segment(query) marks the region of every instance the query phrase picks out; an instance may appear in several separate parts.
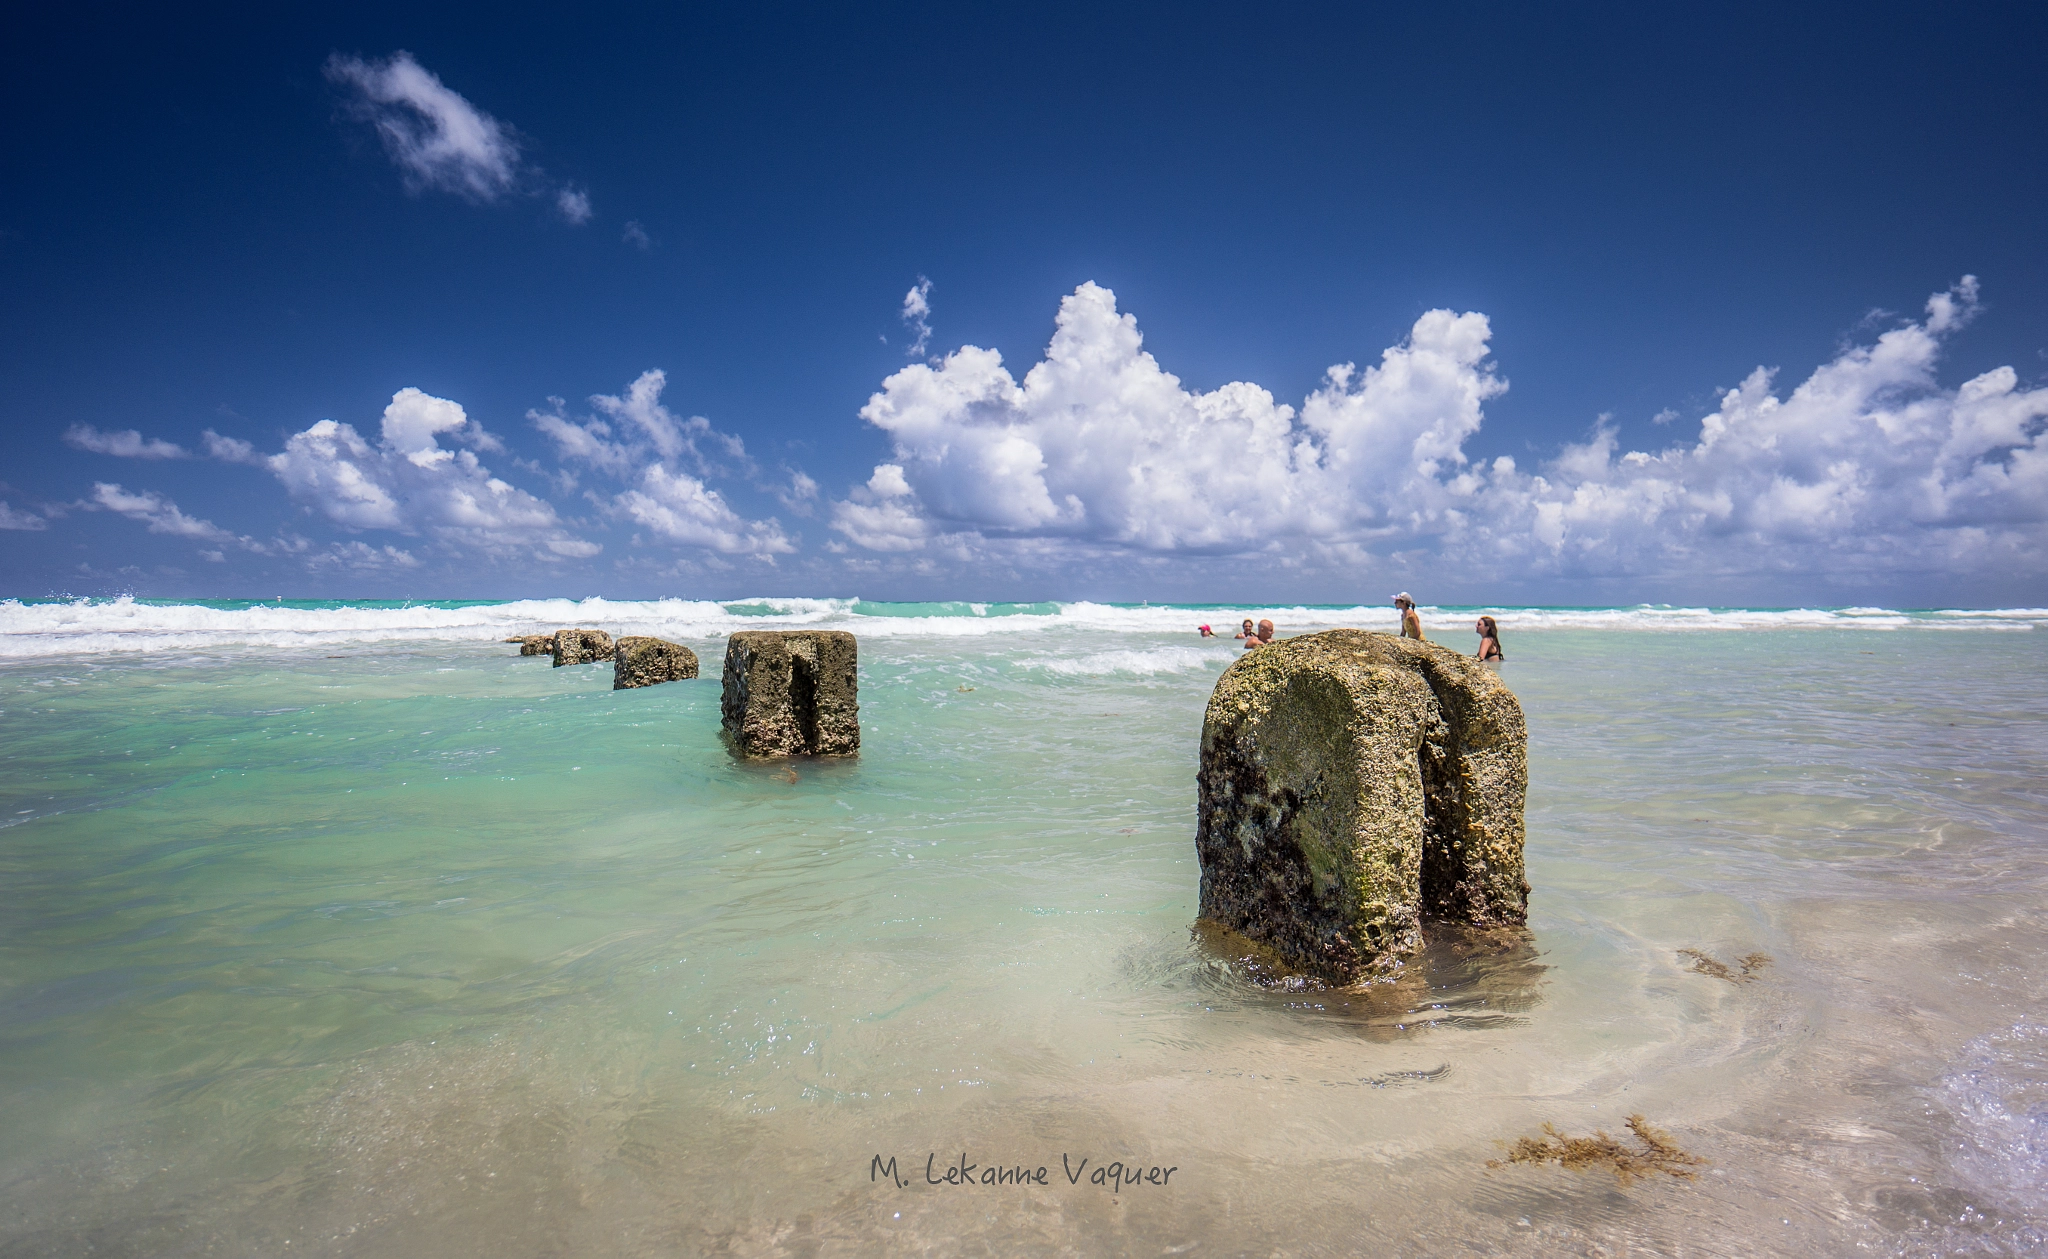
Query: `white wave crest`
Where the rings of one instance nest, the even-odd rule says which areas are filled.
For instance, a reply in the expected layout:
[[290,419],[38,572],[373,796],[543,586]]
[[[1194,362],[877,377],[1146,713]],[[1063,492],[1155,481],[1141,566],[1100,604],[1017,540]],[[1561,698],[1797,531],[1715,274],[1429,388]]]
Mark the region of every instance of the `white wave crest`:
[[[839,628],[870,638],[946,638],[1083,633],[1188,638],[1187,649],[1146,647],[1051,659],[1039,666],[1058,672],[1141,673],[1197,668],[1218,650],[1195,647],[1198,625],[1212,625],[1226,655],[1235,655],[1230,638],[1242,618],[1273,620],[1282,636],[1346,626],[1392,631],[1397,626],[1391,608],[1120,605],[1089,602],[1026,605],[865,603],[857,599],[770,597],[718,601],[685,599],[613,600],[592,597],[462,605],[429,602],[396,606],[176,603],[133,600],[0,601],[0,659],[133,652],[179,652],[242,647],[294,649],[397,642],[481,643],[573,626],[702,642],[748,628]],[[2023,630],[2048,627],[2048,609],[1901,611],[1879,608],[1759,610],[1645,606],[1605,609],[1423,607],[1420,613],[1433,638],[1465,634],[1478,613],[1495,615],[1505,636],[1542,631],[1690,631],[1796,629],[1913,630]]]
[[2048,609],[1902,611],[1865,607],[1833,609],[1732,609],[1641,605],[1630,608],[1592,609],[1531,608],[1515,609],[1422,609],[1425,624],[1434,619],[1463,628],[1478,613],[1494,615],[1504,634],[1509,630],[1578,629],[1676,631],[1710,631],[1776,629],[1854,629],[1858,630],[1953,629],[2024,630],[2048,625]]
[[719,604],[677,600],[622,602],[602,600],[532,600],[454,607],[426,604],[392,607],[325,606],[312,608],[263,605],[235,607],[140,602],[126,599],[48,603],[0,602],[0,658],[125,652],[197,651],[223,647],[305,648],[400,641],[489,642],[516,634],[548,632],[566,626],[591,626],[645,633],[682,625],[735,620]]
[[1024,666],[1063,676],[1103,676],[1117,674],[1142,676],[1222,668],[1239,653],[1195,648],[1159,648],[1150,650],[1113,650],[1080,657],[1038,659],[1019,662]]

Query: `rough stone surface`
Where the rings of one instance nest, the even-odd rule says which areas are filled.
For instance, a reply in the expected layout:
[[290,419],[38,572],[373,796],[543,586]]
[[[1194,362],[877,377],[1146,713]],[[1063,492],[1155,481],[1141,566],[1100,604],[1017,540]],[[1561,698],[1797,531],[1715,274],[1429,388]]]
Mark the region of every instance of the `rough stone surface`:
[[608,661],[613,659],[614,645],[611,636],[604,631],[585,629],[562,629],[553,636],[552,647],[554,667]]
[[627,689],[699,677],[699,663],[695,653],[688,647],[661,639],[643,636],[622,636],[615,641],[613,689]]
[[520,644],[520,656],[552,655],[555,635],[549,635],[532,635],[507,638],[504,642]]
[[857,684],[857,643],[847,631],[743,631],[730,635],[723,667],[722,722],[742,754],[759,758],[798,755],[851,756],[859,751]]
[[1488,926],[1524,923],[1528,892],[1523,865],[1526,729],[1518,701],[1493,671],[1444,647],[1363,630],[1336,630],[1284,640],[1250,651],[1224,671],[1208,704],[1202,736],[1197,830],[1201,916],[1271,946],[1296,967],[1342,982],[1365,980],[1392,970],[1421,944],[1425,916]]

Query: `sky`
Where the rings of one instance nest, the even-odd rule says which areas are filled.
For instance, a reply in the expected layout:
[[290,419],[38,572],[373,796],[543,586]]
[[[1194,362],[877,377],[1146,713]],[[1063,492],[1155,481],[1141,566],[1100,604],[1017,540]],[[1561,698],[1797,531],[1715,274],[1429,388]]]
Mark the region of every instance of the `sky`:
[[13,18],[0,81],[0,426],[0,597],[502,598],[548,596],[1376,603],[1405,588],[1426,604],[2048,605],[2048,89],[2048,10],[2032,7],[1206,5],[480,7],[366,6],[178,10],[48,6]]

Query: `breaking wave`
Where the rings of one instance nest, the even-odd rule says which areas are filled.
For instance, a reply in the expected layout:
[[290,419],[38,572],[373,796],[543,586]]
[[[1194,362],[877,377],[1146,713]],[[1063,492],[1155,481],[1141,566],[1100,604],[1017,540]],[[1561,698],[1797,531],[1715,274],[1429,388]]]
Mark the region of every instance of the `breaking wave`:
[[[483,642],[574,625],[682,639],[714,639],[748,627],[845,628],[867,637],[960,637],[1078,631],[1142,634],[1193,634],[1199,624],[1211,624],[1227,646],[1234,627],[1243,617],[1273,619],[1283,635],[1341,626],[1393,629],[1393,615],[1387,607],[1140,605],[1087,602],[983,603],[966,602],[892,603],[850,599],[798,598],[611,600],[601,598],[522,600],[499,602],[171,601],[126,598],[0,601],[0,659],[129,652],[203,651],[227,647],[309,648],[397,642]],[[1486,611],[1515,633],[1550,630],[1708,631],[1746,629],[2023,631],[2048,626],[2048,609],[1902,611],[1879,608],[1753,610],[1640,605],[1632,608],[1422,608],[1427,625],[1463,627],[1464,618]],[[1170,650],[1113,651],[1043,662],[1053,672],[1168,672],[1197,668],[1214,653],[1191,648],[1182,656]]]
[[1220,670],[1238,655],[1237,651],[1190,648],[1161,648],[1150,650],[1116,650],[1069,658],[1050,658],[1021,661],[1024,666],[1063,676],[1151,675],[1187,672],[1206,669]]

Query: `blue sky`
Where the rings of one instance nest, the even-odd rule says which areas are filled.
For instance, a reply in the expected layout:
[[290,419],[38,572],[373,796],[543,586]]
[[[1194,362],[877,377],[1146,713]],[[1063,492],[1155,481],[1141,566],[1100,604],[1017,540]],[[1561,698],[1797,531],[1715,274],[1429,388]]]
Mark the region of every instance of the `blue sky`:
[[2042,11],[2030,5],[1641,12],[1643,6],[1467,9],[1033,5],[976,13],[956,7],[671,9],[592,16],[537,9],[38,13],[18,20],[6,56],[0,244],[5,595],[488,597],[550,594],[1375,601],[1404,586],[1429,602],[2048,603],[2048,264]]

